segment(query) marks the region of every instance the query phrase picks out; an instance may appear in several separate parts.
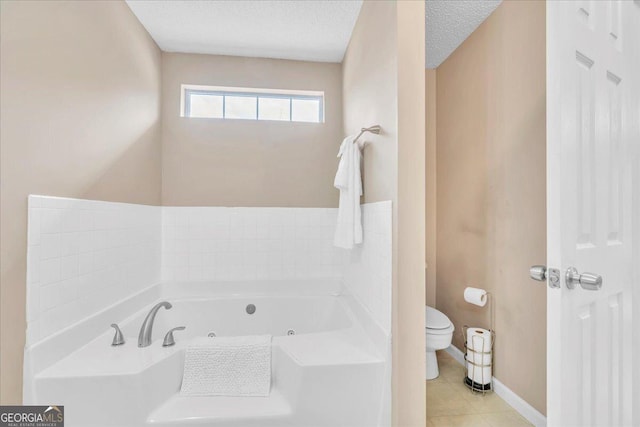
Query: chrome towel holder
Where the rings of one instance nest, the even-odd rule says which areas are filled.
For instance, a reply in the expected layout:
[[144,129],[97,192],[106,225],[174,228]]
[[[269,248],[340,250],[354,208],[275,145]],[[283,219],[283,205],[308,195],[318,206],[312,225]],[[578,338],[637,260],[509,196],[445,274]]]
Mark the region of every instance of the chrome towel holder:
[[360,132],[353,141],[353,143],[356,143],[359,138],[366,132],[369,132],[375,134],[380,134],[381,130],[381,126],[377,125],[373,125],[374,126],[363,128],[362,127]]

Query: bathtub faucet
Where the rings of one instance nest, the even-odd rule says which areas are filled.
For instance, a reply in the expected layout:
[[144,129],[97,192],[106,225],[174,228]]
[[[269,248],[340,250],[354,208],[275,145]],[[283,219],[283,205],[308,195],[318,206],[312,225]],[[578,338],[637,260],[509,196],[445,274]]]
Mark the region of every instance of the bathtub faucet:
[[152,336],[152,330],[154,322],[155,317],[158,311],[162,307],[169,309],[173,306],[168,302],[164,301],[155,305],[150,311],[146,317],[142,325],[139,333],[138,342],[138,347],[146,347],[151,344]]

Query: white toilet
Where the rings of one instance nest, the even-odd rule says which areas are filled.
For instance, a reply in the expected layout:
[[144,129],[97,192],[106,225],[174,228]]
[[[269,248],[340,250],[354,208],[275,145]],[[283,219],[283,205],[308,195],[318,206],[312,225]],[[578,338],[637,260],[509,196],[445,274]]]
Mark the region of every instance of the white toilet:
[[429,306],[425,306],[425,322],[426,344],[426,380],[436,379],[439,375],[438,364],[435,351],[445,349],[451,345],[453,333],[455,328],[447,316],[438,310]]

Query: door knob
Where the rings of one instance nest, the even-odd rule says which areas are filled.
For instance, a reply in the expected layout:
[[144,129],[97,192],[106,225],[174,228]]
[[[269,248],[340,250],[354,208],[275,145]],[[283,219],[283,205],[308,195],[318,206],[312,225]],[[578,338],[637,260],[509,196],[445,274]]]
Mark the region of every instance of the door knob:
[[547,267],[543,265],[535,265],[530,267],[530,276],[533,280],[540,281],[548,281],[549,287],[554,288],[560,288],[560,272],[558,269],[552,268],[547,269]]
[[540,265],[535,265],[530,267],[530,276],[533,280],[540,281],[546,281],[546,266]]
[[565,280],[566,284],[569,289],[575,289],[579,285],[585,290],[598,291],[602,286],[602,276],[592,273],[587,273],[579,274],[576,268],[572,267],[569,267],[565,275]]

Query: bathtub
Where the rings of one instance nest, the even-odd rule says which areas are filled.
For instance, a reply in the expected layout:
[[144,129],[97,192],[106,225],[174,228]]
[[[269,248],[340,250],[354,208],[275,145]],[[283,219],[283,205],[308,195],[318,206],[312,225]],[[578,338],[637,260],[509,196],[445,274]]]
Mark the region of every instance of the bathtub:
[[[287,336],[290,330],[295,334],[312,334],[349,328],[352,323],[346,307],[337,297],[327,296],[281,296],[277,297],[259,296],[231,296],[215,298],[185,298],[172,300],[172,309],[158,311],[154,328],[153,340],[162,339],[162,333],[176,326],[187,326],[184,331],[176,332],[176,337],[182,338],[203,337],[212,332],[217,336],[229,336],[269,334],[275,337]],[[137,317],[123,325],[129,331],[136,333],[147,313],[141,311]],[[255,312],[249,315],[245,308],[251,304],[255,306]]]
[[[97,315],[104,321],[95,338],[50,362],[33,363],[28,403],[65,405],[66,426],[191,426],[359,426],[368,427],[387,424],[381,415],[389,364],[387,353],[389,343],[381,340],[366,313],[353,298],[345,293],[339,283],[297,282],[287,283],[187,283],[159,285],[129,313],[122,310]],[[265,334],[272,335],[272,375],[271,392],[268,397],[186,397],[179,394],[183,370],[185,349],[195,341],[213,335],[220,337]],[[155,319],[151,346],[143,348],[136,347],[140,325],[152,306],[165,299],[173,305],[171,310],[160,309]],[[126,340],[125,346],[110,346],[113,335],[109,323],[118,322]],[[186,330],[174,332],[176,346],[162,347],[162,340],[167,330],[184,325]],[[246,309],[249,304],[255,305],[255,312],[249,315]],[[36,360],[43,358],[44,349],[40,349],[40,355],[33,355]],[[68,337],[57,337],[66,343],[73,341]],[[90,329],[84,324],[83,334]]]

